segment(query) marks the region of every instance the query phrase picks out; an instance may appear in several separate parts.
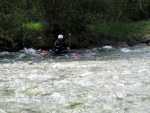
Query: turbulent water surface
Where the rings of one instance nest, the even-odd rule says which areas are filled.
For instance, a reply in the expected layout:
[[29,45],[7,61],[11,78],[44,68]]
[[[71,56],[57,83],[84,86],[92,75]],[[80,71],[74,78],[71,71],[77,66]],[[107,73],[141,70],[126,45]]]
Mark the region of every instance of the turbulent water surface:
[[49,55],[39,55],[37,50],[31,49],[25,49],[21,51],[9,53],[10,52],[0,52],[0,113],[149,113],[150,111],[150,67],[150,47],[141,45],[136,47],[128,48],[123,48],[121,47],[113,48],[110,46],[106,46],[102,48],[96,48],[85,50],[81,50],[75,51],[83,55],[79,57],[75,57],[63,56],[53,57]]

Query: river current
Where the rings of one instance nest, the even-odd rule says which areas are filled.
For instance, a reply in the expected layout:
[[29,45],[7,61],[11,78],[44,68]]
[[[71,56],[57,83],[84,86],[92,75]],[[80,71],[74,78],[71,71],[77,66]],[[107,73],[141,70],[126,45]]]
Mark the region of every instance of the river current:
[[0,52],[0,113],[150,113],[150,55],[150,47],[145,45],[141,45],[133,47],[116,47],[106,46],[102,48],[96,48],[81,50],[74,50],[82,55],[78,57],[58,56],[42,55],[38,54],[38,50],[31,49],[25,49],[18,52]]

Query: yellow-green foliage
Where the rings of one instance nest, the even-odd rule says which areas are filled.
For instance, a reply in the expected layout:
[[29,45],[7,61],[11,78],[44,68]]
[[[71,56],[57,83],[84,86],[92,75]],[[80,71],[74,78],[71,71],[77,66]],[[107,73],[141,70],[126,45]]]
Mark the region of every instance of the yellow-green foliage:
[[37,31],[42,29],[42,23],[40,22],[29,22],[31,23],[27,23],[23,24],[23,28],[25,28],[31,30],[36,30]]

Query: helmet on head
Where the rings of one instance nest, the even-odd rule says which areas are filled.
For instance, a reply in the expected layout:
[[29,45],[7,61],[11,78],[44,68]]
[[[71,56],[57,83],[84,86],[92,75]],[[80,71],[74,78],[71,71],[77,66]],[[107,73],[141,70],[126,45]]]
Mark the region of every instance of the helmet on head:
[[62,39],[63,37],[64,36],[60,34],[59,36],[58,34],[58,39]]

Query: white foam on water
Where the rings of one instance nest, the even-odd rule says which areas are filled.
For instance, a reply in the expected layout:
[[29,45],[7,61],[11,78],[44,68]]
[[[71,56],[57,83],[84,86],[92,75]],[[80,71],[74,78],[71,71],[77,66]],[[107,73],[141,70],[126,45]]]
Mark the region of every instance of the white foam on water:
[[0,56],[3,56],[11,54],[10,53],[6,51],[4,52],[0,52]]
[[20,54],[19,55],[17,58],[18,59],[24,58],[26,55],[22,53]]
[[88,71],[85,71],[85,72],[80,75],[80,76],[85,77],[88,75],[93,75],[93,73]]
[[114,80],[118,80],[120,78],[118,76],[114,76],[113,78]]
[[82,68],[86,67],[89,67],[96,66],[96,64],[91,64],[93,63],[87,64],[82,64],[82,62],[79,63],[75,62],[73,63],[53,63],[52,68],[57,68],[55,69],[60,68],[66,68],[64,69],[69,68],[73,68],[74,67],[79,68],[84,67]]
[[[38,112],[64,112],[75,113],[84,112],[88,113],[109,112],[114,113],[127,111],[125,112],[145,112],[149,110],[149,88],[150,90],[149,82],[150,73],[149,70],[150,65],[149,62],[149,54],[146,53],[150,51],[146,49],[140,51],[146,54],[146,56],[143,54],[137,58],[133,58],[130,54],[122,56],[123,58],[121,60],[119,55],[117,60],[111,57],[107,57],[112,60],[96,60],[76,61],[72,60],[60,62],[54,59],[52,63],[49,59],[44,61],[40,59],[41,61],[37,63],[33,61],[33,65],[29,65],[27,61],[26,62],[22,61],[6,63],[1,63],[0,66],[1,81],[0,88],[2,92],[1,102],[2,104],[2,108],[0,108],[0,112],[4,113],[8,110],[13,108],[14,112],[17,112],[22,109],[26,109],[22,112],[31,112],[26,108],[32,109]],[[24,52],[20,52],[16,54],[22,57],[25,55],[29,55]],[[91,52],[97,53],[95,49],[85,53],[89,54]],[[80,102],[84,104],[77,106],[76,102]],[[122,53],[119,48],[116,52]],[[126,60],[126,56],[130,57]],[[133,49],[132,52],[136,52]],[[69,104],[72,102],[74,104]],[[11,106],[8,104],[11,103]]]
[[113,47],[111,46],[104,46],[103,49],[113,49]]
[[4,59],[1,61],[7,62],[11,61],[10,60],[5,58],[6,59]]
[[134,52],[141,52],[141,50],[136,49],[134,50],[132,51]]
[[65,66],[59,63],[55,63],[55,64],[51,66],[54,68],[61,68]]
[[22,50],[23,52],[30,55],[34,55],[34,56],[38,55],[35,49],[31,48],[26,49],[28,48],[24,48],[24,50]]
[[138,72],[140,73],[147,72],[147,69],[139,69]]
[[121,92],[117,92],[116,95],[118,98],[123,99],[126,97],[126,94],[125,94]]
[[97,54],[96,52],[90,52],[85,54],[84,55],[84,56],[89,57],[93,56]]
[[96,52],[97,52],[98,48],[93,48],[92,50]]
[[53,98],[57,99],[61,98],[61,95],[59,93],[55,93],[51,95]]
[[103,109],[108,110],[112,110],[113,109],[111,105],[107,104],[103,104]]
[[81,79],[76,82],[78,84],[82,86],[86,86],[86,87],[94,85],[93,84],[93,82],[92,81],[88,81],[88,80],[84,78],[85,79]]
[[51,97],[58,103],[65,103],[66,101],[64,97],[65,96],[63,96],[60,94],[56,92],[57,93],[52,94]]
[[127,75],[131,74],[131,71],[127,70],[126,70],[123,71],[124,74],[129,74]]
[[126,53],[131,52],[133,51],[127,48],[122,48],[119,50]]
[[124,87],[126,85],[122,83],[120,83],[116,84],[120,87]]
[[7,113],[5,110],[1,109],[0,108],[0,113]]

